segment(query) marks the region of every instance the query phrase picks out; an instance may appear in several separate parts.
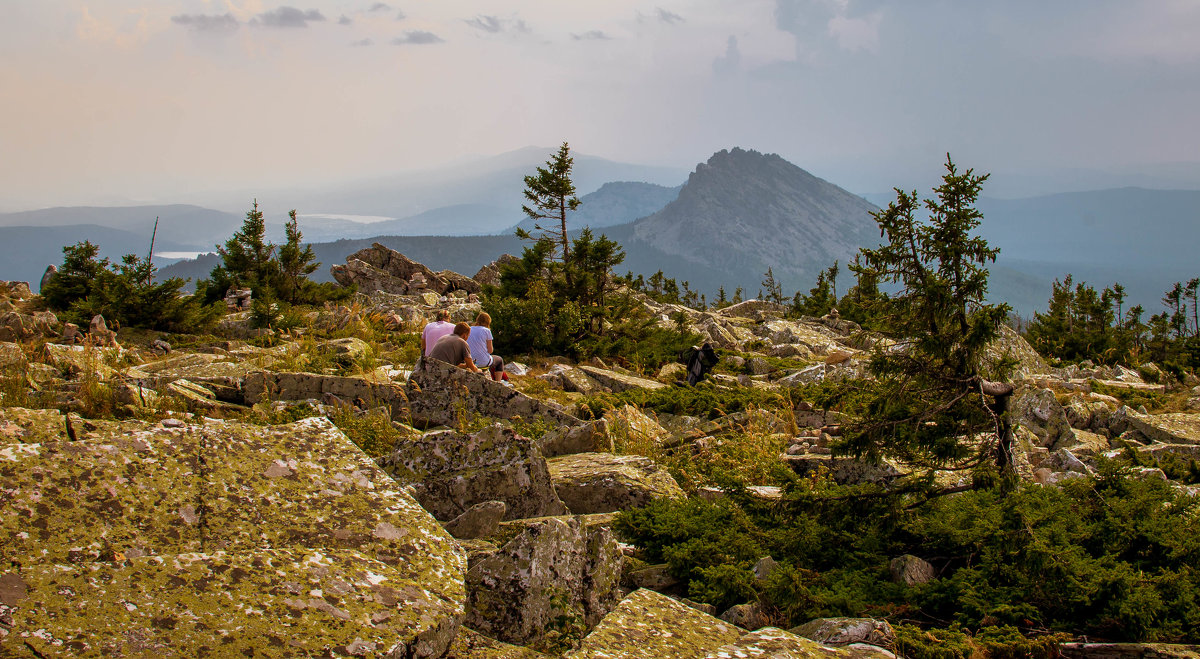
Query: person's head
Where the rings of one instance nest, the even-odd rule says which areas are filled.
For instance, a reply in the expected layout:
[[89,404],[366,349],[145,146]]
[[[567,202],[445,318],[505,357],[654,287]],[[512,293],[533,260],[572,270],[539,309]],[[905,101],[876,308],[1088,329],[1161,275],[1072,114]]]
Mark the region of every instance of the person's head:
[[485,312],[480,312],[475,321],[475,325],[480,326],[486,327],[490,328],[491,318],[489,314]]
[[460,322],[455,325],[453,332],[456,335],[465,340],[468,338],[470,331],[470,326],[464,322]]
[[440,322],[449,322],[451,315],[449,309],[440,309],[437,313],[437,320]]

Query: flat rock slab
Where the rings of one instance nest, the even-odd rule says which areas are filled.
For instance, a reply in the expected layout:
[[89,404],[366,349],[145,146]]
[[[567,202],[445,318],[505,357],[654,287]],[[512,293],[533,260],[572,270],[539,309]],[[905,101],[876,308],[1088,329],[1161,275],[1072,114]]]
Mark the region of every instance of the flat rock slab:
[[46,566],[25,571],[18,580],[9,575],[3,606],[12,608],[13,630],[0,638],[0,654],[36,650],[37,656],[180,657],[357,655],[362,656],[439,656],[456,634],[457,622],[452,616],[437,616],[447,603],[417,580],[399,578],[391,567],[351,550],[290,550],[149,556],[120,562]]
[[[366,570],[385,579],[419,614],[407,637],[428,639],[437,653],[445,650],[463,614],[465,561],[461,551],[440,525],[325,418],[313,418],[282,426],[264,427],[209,420],[202,425],[170,424],[98,439],[37,444],[0,444],[0,538],[0,565],[19,567],[0,576],[0,582],[26,586],[0,589],[6,595],[20,590],[51,607],[61,583],[92,583],[109,574],[116,584],[103,592],[90,591],[87,610],[127,601],[137,606],[138,585],[165,570],[179,576],[178,560],[218,575],[215,580],[178,578],[146,587],[166,602],[208,598],[211,586],[223,626],[207,625],[208,640],[220,641],[221,629],[277,627],[284,630],[295,612],[285,607],[260,606],[253,597],[231,597],[242,581],[222,582],[224,571],[267,589],[276,577],[255,570],[277,571],[254,556],[269,550],[291,550],[307,556],[337,556],[346,579]],[[87,627],[64,613],[45,633],[63,642],[91,635],[87,643],[120,643],[99,627]],[[5,602],[16,624],[6,631],[8,638],[28,638],[37,623],[24,605]],[[204,631],[190,626],[169,644],[179,656],[196,656],[190,634]],[[94,651],[63,646],[50,654],[98,654]],[[268,652],[267,640],[260,637],[257,644]]]
[[506,520],[564,514],[568,510],[555,492],[545,460],[531,441],[497,424],[471,435],[450,431],[429,432],[416,439],[399,441],[391,454],[379,459],[378,464],[399,483],[413,488],[416,499],[436,518],[446,521],[454,519],[476,504],[488,501],[502,501],[507,505]]
[[550,475],[557,494],[574,514],[608,513],[644,506],[654,500],[662,498],[684,498],[685,494],[672,476],[649,458],[635,455],[616,455],[609,453],[580,453],[548,459]]
[[1152,441],[1169,444],[1200,444],[1200,414],[1190,413],[1176,413],[1153,415],[1143,415],[1135,413],[1130,413],[1125,417],[1129,426],[1136,430]]
[[346,401],[361,399],[370,407],[382,405],[389,406],[393,420],[404,421],[409,420],[408,395],[405,387],[397,383],[372,381],[359,377],[334,376],[295,372],[274,372],[264,371],[250,374],[245,378],[243,396],[244,404],[252,405],[265,401],[322,399],[325,394],[330,394]]
[[450,365],[435,359],[421,358],[410,376],[408,393],[410,410],[414,421],[430,425],[454,426],[467,419],[478,416],[505,419],[518,419],[530,420],[541,417],[558,425],[578,425],[580,420],[564,411],[559,405],[530,397],[481,373],[476,373]]
[[615,393],[633,389],[644,389],[653,390],[660,389],[670,386],[657,381],[619,373],[613,371],[585,365],[581,365],[577,368],[592,378]]
[[737,627],[701,612],[671,598],[646,589],[639,589],[622,600],[582,642],[578,650],[564,655],[570,659],[644,659],[648,657],[669,657],[673,659],[705,659],[723,646],[737,642],[744,633]]

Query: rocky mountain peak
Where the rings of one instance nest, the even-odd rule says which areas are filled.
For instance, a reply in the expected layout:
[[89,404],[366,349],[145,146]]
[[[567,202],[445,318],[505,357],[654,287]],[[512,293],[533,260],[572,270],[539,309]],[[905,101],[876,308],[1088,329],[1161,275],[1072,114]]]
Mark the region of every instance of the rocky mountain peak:
[[668,253],[728,270],[765,272],[768,266],[789,285],[806,281],[837,258],[845,263],[863,246],[877,241],[876,224],[869,215],[876,208],[865,200],[802,169],[779,156],[735,147],[717,152],[691,174],[676,200],[660,211],[636,223],[634,236]]

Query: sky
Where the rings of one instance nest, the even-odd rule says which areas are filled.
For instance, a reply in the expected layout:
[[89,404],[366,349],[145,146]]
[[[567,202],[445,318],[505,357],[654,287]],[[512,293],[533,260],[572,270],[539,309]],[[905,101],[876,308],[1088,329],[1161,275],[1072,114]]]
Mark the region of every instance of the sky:
[[1137,174],[1200,161],[1200,3],[1195,0],[1082,0],[975,2],[968,0],[609,0],[591,2],[552,0],[286,0],[0,0],[0,210],[128,200],[161,202],[209,191],[264,186],[321,186],[435,167],[536,145],[551,148],[567,140],[576,152],[629,162],[691,168],[718,150],[737,146],[773,153],[857,193],[932,186],[948,151],[961,165],[1008,174],[1091,170]]

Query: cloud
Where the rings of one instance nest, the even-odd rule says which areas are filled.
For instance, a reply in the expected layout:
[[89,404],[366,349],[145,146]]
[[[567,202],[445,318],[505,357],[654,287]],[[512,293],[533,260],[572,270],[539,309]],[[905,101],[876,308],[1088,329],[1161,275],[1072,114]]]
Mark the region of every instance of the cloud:
[[488,15],[479,15],[474,18],[463,21],[473,28],[486,32],[495,34],[503,32],[518,33],[526,33],[531,30],[524,21],[516,18],[506,19]]
[[727,45],[725,54],[715,59],[712,66],[715,74],[719,76],[729,76],[738,72],[741,67],[741,55],[736,36],[731,35],[727,41]]
[[467,19],[465,22],[472,27],[490,33],[498,33],[503,29],[500,20],[494,16],[480,15],[472,19]]
[[251,24],[259,24],[270,27],[287,28],[300,28],[307,27],[309,22],[320,22],[326,20],[319,10],[311,10],[305,11],[289,6],[283,6],[274,10],[262,13],[252,19]]
[[658,20],[667,24],[676,24],[685,22],[682,16],[661,8],[656,8]]
[[571,38],[578,41],[589,40],[609,40],[612,38],[601,30],[593,30],[580,34],[571,34]]
[[381,2],[377,2],[370,7],[368,11],[369,12],[387,11],[391,9],[390,5]]
[[430,32],[417,30],[406,32],[403,36],[393,39],[391,44],[398,45],[423,45],[443,43],[444,39]]
[[171,22],[199,32],[224,33],[235,31],[239,26],[238,20],[230,13],[219,15],[187,14],[172,16]]
[[352,42],[350,45],[353,47],[364,47],[373,45],[374,41],[369,38],[365,38],[360,40]]
[[338,22],[339,25],[348,26],[353,24],[353,19],[345,15],[340,15]]
[[828,22],[828,29],[829,33],[843,49],[850,51],[860,50],[874,52],[878,51],[879,41],[879,29],[882,17],[882,12],[876,12],[860,18],[854,18],[847,16],[835,16]]

